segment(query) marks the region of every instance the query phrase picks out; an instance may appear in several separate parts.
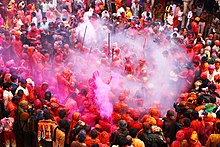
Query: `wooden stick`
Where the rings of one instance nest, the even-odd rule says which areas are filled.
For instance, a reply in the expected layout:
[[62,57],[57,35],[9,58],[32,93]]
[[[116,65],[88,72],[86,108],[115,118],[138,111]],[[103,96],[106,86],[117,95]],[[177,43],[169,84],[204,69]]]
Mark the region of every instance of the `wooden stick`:
[[83,47],[85,39],[87,29],[87,25],[85,28],[83,39],[82,46]]
[[110,33],[108,33],[108,56],[110,56]]

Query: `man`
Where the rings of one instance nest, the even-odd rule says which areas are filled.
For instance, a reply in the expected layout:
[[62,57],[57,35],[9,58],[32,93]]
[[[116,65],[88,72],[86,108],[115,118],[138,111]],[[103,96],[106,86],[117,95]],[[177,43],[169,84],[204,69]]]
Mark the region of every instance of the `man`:
[[58,126],[54,129],[54,133],[53,138],[54,139],[53,144],[54,147],[65,147],[65,128],[64,130],[65,122],[63,121],[61,121],[59,126]]
[[130,133],[129,132],[127,128],[127,122],[124,120],[120,120],[118,124],[119,128],[111,134],[110,139],[110,144],[113,145],[117,145],[122,146],[123,144],[122,140],[125,140],[126,136]]
[[12,75],[10,78],[12,82],[12,90],[11,91],[14,96],[16,90],[18,87],[18,77],[16,75]]
[[15,94],[17,94],[19,90],[23,90],[24,94],[27,96],[29,96],[29,92],[27,88],[27,81],[24,79],[23,78],[20,82],[20,84],[17,89],[16,88]]
[[32,23],[34,23],[36,27],[38,27],[38,23],[36,15],[36,13],[34,12],[31,13],[32,19]]
[[3,91],[4,89],[3,94],[4,105],[5,109],[6,109],[8,102],[10,102],[12,99],[13,95],[11,91],[12,89],[12,85],[11,87],[12,84],[8,82],[7,82],[3,84]]
[[164,123],[163,128],[164,135],[166,139],[168,144],[173,144],[171,143],[175,140],[176,132],[178,131],[176,127],[176,122],[174,114],[174,111],[172,110],[168,110],[166,116]]
[[207,20],[207,15],[208,17],[206,10],[203,10],[202,14],[200,16],[200,20],[198,26],[199,24],[199,33],[201,33],[203,35],[205,28],[205,27]]
[[29,30],[27,35],[27,39],[32,43],[35,41],[36,41],[40,38],[40,34],[39,31],[36,26],[35,23],[31,23],[31,29]]
[[95,129],[93,129],[90,134],[90,135],[86,140],[85,142],[88,147],[90,147],[94,144],[99,144],[100,142],[99,137],[98,139],[98,135],[99,135],[97,130]]
[[134,128],[133,128],[129,130],[129,134],[131,135],[132,139],[132,145],[135,147],[145,147],[144,142],[137,138],[138,129]]
[[78,134],[78,141],[74,141],[71,143],[71,147],[86,147],[86,144],[84,142],[86,138],[86,134],[85,130],[81,130]]
[[51,118],[49,110],[45,109],[43,114],[44,118],[44,119],[39,121],[38,124],[38,141],[41,143],[42,147],[52,147],[52,138],[53,132],[56,126],[57,126],[55,122],[51,120]]
[[9,116],[10,115],[10,111],[8,109],[5,113],[5,117],[4,118],[0,120],[0,132],[4,131],[4,135],[5,145],[7,147],[16,147],[16,141],[15,136],[12,130],[13,130],[14,118]]
[[193,131],[193,130],[194,129],[190,128],[190,124],[191,122],[189,118],[183,118],[183,127],[179,130],[183,132],[186,140],[189,141],[191,135]]
[[192,29],[191,29],[195,34],[196,38],[199,32],[199,27],[198,22],[199,24],[200,19],[201,18],[197,17],[195,19],[191,24]]
[[206,143],[206,147],[217,147],[217,146],[220,142],[220,123],[219,121],[216,125],[216,130],[215,134],[211,134],[208,139]]
[[142,141],[143,141],[145,146],[147,147],[148,146],[161,146],[159,147],[163,146],[163,142],[159,134],[154,133],[151,131],[151,127],[149,123],[145,122],[144,124],[143,122],[143,133],[142,131],[139,135],[138,133],[138,138]]
[[47,17],[43,17],[42,22],[40,24],[39,28],[41,28],[45,30],[45,31],[48,30],[49,26],[48,22],[47,21]]
[[15,35],[15,39],[12,40],[12,47],[13,51],[16,56],[16,58],[20,58],[23,52],[22,41],[21,43],[20,36],[20,32],[16,31],[18,32],[15,32],[14,37]]

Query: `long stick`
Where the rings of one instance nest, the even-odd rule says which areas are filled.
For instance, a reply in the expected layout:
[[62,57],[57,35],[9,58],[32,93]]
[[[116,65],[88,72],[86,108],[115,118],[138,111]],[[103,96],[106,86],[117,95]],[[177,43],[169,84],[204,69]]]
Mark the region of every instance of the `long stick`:
[[114,48],[112,48],[112,62],[113,64],[114,56]]
[[110,33],[108,33],[108,56],[110,56]]
[[87,25],[84,32],[84,34],[83,39],[82,46],[83,48],[85,37],[87,29]]

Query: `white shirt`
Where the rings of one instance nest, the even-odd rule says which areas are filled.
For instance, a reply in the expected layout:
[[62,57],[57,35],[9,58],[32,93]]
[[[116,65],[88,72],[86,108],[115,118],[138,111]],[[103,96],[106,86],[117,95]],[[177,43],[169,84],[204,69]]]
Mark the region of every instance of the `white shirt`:
[[41,21],[39,28],[43,28],[44,30],[48,30],[49,26],[47,25],[50,23],[46,22],[45,24],[42,22]]
[[42,13],[40,9],[37,11],[35,11],[37,19],[37,21],[39,24],[42,20]]
[[19,86],[16,90],[15,94],[17,94],[19,90],[23,90],[24,93],[27,97],[29,94],[29,92],[26,86],[25,90],[22,86],[19,85]]
[[178,21],[182,21],[183,11],[179,10],[177,14],[178,16]]
[[3,93],[3,95],[4,103],[5,109],[9,101],[11,101],[13,97],[13,95],[11,91],[4,90]]
[[171,14],[173,15],[176,9],[176,4],[172,4],[170,5],[172,9],[171,10]]
[[38,25],[38,22],[37,17],[33,17],[32,19],[32,23],[35,23],[36,29]]
[[47,12],[48,8],[48,4],[46,3],[41,3],[42,7],[42,12],[45,13]]
[[52,8],[53,10],[55,8],[54,4],[53,4],[49,2],[48,5],[48,9]]

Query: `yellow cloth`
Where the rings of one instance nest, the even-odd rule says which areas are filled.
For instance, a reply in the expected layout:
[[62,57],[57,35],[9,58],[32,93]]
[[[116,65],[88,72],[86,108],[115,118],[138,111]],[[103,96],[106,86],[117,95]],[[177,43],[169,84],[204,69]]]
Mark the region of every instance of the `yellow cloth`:
[[167,19],[170,14],[171,7],[170,6],[166,6],[165,8],[164,19],[165,21]]
[[8,17],[6,16],[5,28],[8,29],[9,28],[8,21]]
[[132,138],[132,145],[135,147],[145,147],[144,142],[139,139],[135,138]]
[[129,12],[126,12],[126,18],[129,19],[132,15],[131,11],[127,11]]
[[38,123],[38,141],[41,141],[39,140],[44,139],[46,141],[52,141],[52,137],[53,133],[54,130],[57,126],[55,122],[49,119],[50,120],[40,120]]
[[220,143],[220,134],[211,134],[208,139],[206,143],[206,146],[209,147],[217,147],[217,144]]
[[53,141],[53,147],[64,147],[65,141],[65,132],[64,132],[61,130],[57,128],[56,130],[57,131],[53,133],[57,135],[56,136],[54,143]]

